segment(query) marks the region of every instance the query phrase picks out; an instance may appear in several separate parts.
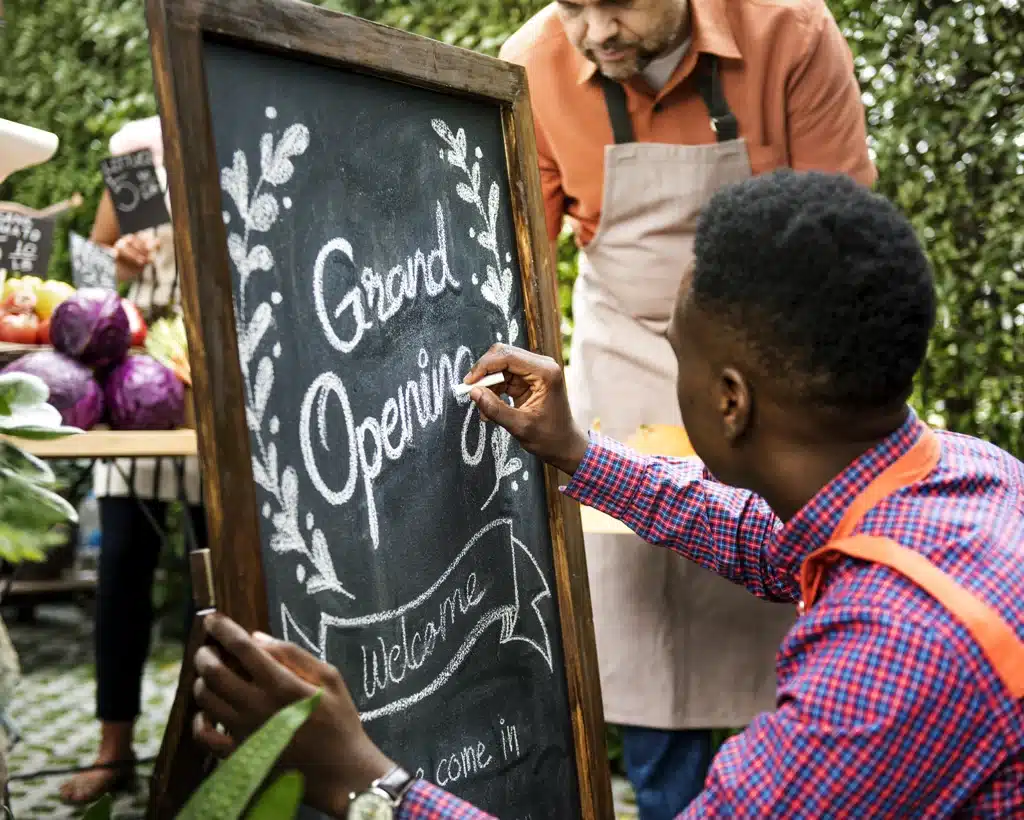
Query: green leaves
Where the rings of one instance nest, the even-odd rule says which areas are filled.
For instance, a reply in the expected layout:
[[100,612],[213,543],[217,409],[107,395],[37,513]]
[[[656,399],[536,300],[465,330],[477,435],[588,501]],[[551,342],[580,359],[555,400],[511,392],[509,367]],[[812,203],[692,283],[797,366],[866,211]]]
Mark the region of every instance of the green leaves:
[[[57,483],[55,476],[48,464],[6,441],[0,441],[0,559],[12,564],[45,559],[45,549],[62,543],[66,537],[60,526],[77,520],[76,509],[55,491]],[[0,433],[21,438],[52,438],[82,432],[76,428],[63,427],[59,412],[46,402],[49,392],[45,383],[36,376],[20,373],[0,374]]]
[[[237,820],[261,785],[296,732],[312,713],[319,701],[321,694],[319,690],[312,695],[285,708],[272,717],[207,778],[179,815],[179,820],[202,820],[215,817],[219,820]],[[283,785],[279,781],[269,790],[271,797],[263,796],[269,803],[259,811],[269,811],[270,805],[288,805],[287,800],[295,788],[292,780]],[[294,807],[292,815],[278,814],[262,814],[258,816],[286,819],[294,814]]]
[[281,776],[264,791],[248,814],[246,820],[286,820],[294,817],[297,812],[301,802],[304,786],[304,780],[300,772],[290,771]]
[[[239,820],[270,772],[274,765],[297,731],[313,712],[322,695],[318,692],[279,711],[252,735],[207,778],[177,816],[177,820]],[[289,820],[295,817],[303,797],[304,780],[300,772],[290,771],[280,776],[267,787],[245,815],[246,820]],[[110,796],[105,795],[89,807],[82,820],[110,820],[112,803]]]

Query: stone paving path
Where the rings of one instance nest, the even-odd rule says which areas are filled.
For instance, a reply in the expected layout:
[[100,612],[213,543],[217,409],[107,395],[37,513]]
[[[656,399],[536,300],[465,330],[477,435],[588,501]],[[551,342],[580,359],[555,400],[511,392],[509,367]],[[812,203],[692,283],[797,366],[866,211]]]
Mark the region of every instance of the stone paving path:
[[[94,720],[95,696],[92,632],[92,622],[72,607],[39,607],[35,624],[21,624],[5,619],[22,666],[22,679],[10,714],[22,737],[10,754],[10,772],[15,777],[49,769],[91,764],[98,739],[98,727]],[[144,709],[136,732],[137,754],[143,759],[157,754],[177,682],[181,656],[180,643],[156,639],[144,679],[143,695]],[[15,820],[56,820],[79,817],[83,811],[60,804],[57,791],[67,774],[12,781],[10,786]],[[118,797],[113,815],[120,820],[143,818],[146,801],[146,783],[152,766],[139,766],[136,792]]]
[[[22,737],[11,752],[10,769],[14,777],[49,769],[91,764],[98,739],[98,727],[93,719],[95,691],[93,659],[92,622],[72,607],[40,607],[34,624],[20,624],[9,619],[5,621],[19,655],[23,676],[10,714]],[[176,686],[181,660],[181,644],[156,638],[146,670],[143,689],[144,713],[137,728],[137,753],[142,759],[157,755]],[[57,791],[67,775],[55,775],[11,782],[12,806],[16,820],[58,820],[80,817],[83,812],[60,804]],[[140,767],[135,793],[118,797],[113,816],[118,820],[141,820],[144,816],[151,764]],[[623,780],[615,783],[616,802],[621,808],[620,820],[635,818],[629,786]]]

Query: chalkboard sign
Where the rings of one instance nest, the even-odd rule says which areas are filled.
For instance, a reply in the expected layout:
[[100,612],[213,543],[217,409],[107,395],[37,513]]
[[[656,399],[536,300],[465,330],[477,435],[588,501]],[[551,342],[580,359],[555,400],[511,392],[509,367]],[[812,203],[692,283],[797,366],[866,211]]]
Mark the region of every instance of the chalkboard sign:
[[69,235],[70,239],[73,284],[77,288],[100,288],[115,291],[117,284],[116,267],[113,255],[109,250],[91,241],[72,231]]
[[46,278],[53,245],[54,227],[54,219],[47,217],[32,216],[13,211],[0,209],[0,269],[6,269],[11,275],[18,276],[31,275]]
[[163,192],[150,149],[143,149],[138,151],[101,160],[101,168],[104,181],[113,201],[121,233],[125,235],[168,223],[170,219],[166,205]]
[[[559,357],[560,338],[525,75],[517,66],[287,0],[261,4],[258,19],[237,0],[151,0],[148,7],[170,185],[175,201],[176,250],[185,300],[219,608],[251,628],[263,628],[300,645],[342,670],[370,737],[409,769],[502,818],[612,818],[596,662],[578,509],[558,494],[558,478],[452,389],[493,342],[508,342]],[[187,702],[178,702],[153,783],[169,813],[188,780]]]

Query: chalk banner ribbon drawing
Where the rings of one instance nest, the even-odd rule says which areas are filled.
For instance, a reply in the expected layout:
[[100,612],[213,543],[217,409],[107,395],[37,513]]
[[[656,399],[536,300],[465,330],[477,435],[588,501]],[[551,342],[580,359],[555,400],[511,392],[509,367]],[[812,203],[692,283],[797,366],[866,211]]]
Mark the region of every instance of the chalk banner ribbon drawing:
[[[401,712],[439,691],[463,665],[481,638],[493,625],[498,631],[500,645],[523,644],[538,652],[553,674],[551,643],[539,603],[551,597],[550,587],[531,551],[514,535],[512,518],[498,518],[475,533],[445,572],[420,594],[402,606],[382,612],[344,618],[322,613],[315,641],[283,602],[281,606],[282,632],[286,639],[303,645],[325,660],[332,654],[327,649],[333,633],[356,633],[361,646],[363,671],[360,689],[356,689],[368,706],[359,714],[363,722]],[[512,582],[511,599],[501,597],[497,573],[510,571]],[[505,550],[507,563],[496,559]],[[541,589],[530,597],[524,590]]]

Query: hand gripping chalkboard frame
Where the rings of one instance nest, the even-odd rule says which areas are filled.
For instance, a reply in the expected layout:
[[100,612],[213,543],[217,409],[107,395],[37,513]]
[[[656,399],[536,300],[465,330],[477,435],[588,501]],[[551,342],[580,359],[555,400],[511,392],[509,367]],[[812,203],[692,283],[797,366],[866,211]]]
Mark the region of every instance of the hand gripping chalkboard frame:
[[[543,209],[533,124],[525,71],[519,66],[294,0],[146,0],[154,75],[163,129],[168,180],[174,206],[175,247],[182,287],[198,419],[198,436],[213,562],[215,594],[220,609],[249,629],[269,628],[257,507],[232,304],[232,284],[203,58],[203,38],[218,38],[240,46],[336,66],[450,94],[491,102],[500,107],[530,348],[561,360],[560,324]],[[546,494],[582,817],[586,820],[610,820],[614,815],[607,762],[601,696],[579,508],[558,492],[559,473],[546,468]],[[190,660],[202,637],[193,627],[172,712],[151,784],[149,818],[173,818],[212,763],[191,737],[193,669]]]

